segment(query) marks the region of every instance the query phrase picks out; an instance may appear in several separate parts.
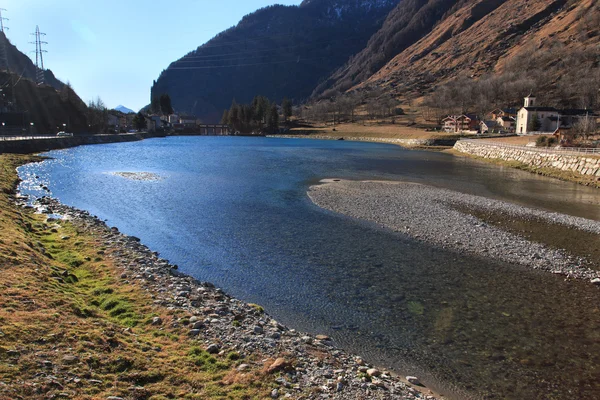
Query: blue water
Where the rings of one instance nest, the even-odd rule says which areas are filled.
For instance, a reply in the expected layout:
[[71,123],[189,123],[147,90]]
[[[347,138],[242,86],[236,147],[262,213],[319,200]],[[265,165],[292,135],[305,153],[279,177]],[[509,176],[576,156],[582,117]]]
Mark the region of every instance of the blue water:
[[[324,178],[407,180],[600,220],[597,190],[440,153],[406,151],[396,146],[352,142],[219,137],[174,137],[129,143],[89,146],[49,152],[50,160],[21,167],[22,190],[34,196],[46,194],[38,187],[45,184],[62,203],[90,211],[125,233],[140,237],[143,243],[198,279],[211,281],[238,298],[263,305],[271,315],[294,328],[332,336],[339,345],[398,372],[420,375],[427,384],[459,397],[512,398],[600,398],[599,292],[589,285],[505,264],[466,256],[419,243],[408,237],[319,209],[305,196],[309,186]],[[153,172],[160,180],[136,181],[117,176],[114,172]]]

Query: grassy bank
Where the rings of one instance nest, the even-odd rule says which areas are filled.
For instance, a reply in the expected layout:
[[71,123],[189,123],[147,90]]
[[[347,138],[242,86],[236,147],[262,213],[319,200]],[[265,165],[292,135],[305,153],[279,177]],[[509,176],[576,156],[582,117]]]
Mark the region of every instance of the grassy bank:
[[327,136],[334,138],[344,137],[349,139],[354,138],[377,138],[408,139],[456,139],[460,136],[458,135],[441,131],[428,131],[424,129],[398,124],[375,124],[365,125],[358,123],[345,123],[334,126],[320,126],[316,125],[309,128],[295,128],[290,130],[288,134],[301,134]]
[[16,166],[37,160],[30,156],[0,155],[0,264],[2,279],[0,285],[0,399],[36,398],[67,398],[88,399],[114,396],[131,399],[217,398],[240,399],[267,397],[272,387],[273,376],[269,377],[259,363],[242,362],[254,365],[240,374],[236,367],[243,361],[234,353],[208,355],[197,339],[191,340],[179,322],[188,317],[184,310],[170,309],[154,303],[152,295],[133,280],[126,284],[104,244],[102,238],[65,221],[47,221],[45,217],[16,207],[10,199],[17,183]]

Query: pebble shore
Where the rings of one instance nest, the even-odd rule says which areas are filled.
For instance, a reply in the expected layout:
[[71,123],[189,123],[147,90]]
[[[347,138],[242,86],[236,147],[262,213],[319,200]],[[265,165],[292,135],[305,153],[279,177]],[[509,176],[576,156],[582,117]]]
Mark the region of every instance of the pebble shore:
[[[178,272],[176,266],[161,258],[141,243],[139,239],[119,232],[117,228],[110,228],[101,220],[87,212],[63,205],[53,198],[44,197],[33,203],[38,212],[49,214],[49,222],[56,214],[68,220],[79,229],[102,239],[106,248],[103,252],[104,257],[111,257],[120,270],[120,275],[123,285],[136,283],[152,294],[155,304],[171,310],[183,310],[190,317],[173,323],[173,328],[181,329],[191,340],[202,346],[210,353],[226,354],[234,350],[243,356],[260,355],[277,388],[272,390],[270,398],[319,399],[431,399],[439,398],[420,384],[417,377],[400,378],[392,373],[369,364],[359,357],[337,348],[329,337],[321,335],[313,336],[295,331],[277,322],[260,308],[231,297],[210,283],[200,281]],[[257,366],[243,363],[237,367],[240,372]],[[25,198],[20,198],[20,205],[26,207]],[[158,319],[152,323],[163,324],[163,320]]]
[[600,284],[600,271],[589,268],[589,261],[583,258],[570,255],[565,251],[551,248],[543,244],[530,241],[516,234],[508,232],[486,223],[478,218],[460,210],[466,208],[492,211],[508,218],[531,219],[541,220],[553,224],[560,224],[587,232],[593,236],[600,234],[600,222],[562,214],[533,209],[510,203],[414,183],[367,181],[347,181],[335,179],[328,179],[310,188],[308,195],[315,204],[325,209],[351,217],[373,222],[385,228],[404,234],[421,241],[458,252],[463,252],[559,274],[572,278],[587,280],[595,284]]

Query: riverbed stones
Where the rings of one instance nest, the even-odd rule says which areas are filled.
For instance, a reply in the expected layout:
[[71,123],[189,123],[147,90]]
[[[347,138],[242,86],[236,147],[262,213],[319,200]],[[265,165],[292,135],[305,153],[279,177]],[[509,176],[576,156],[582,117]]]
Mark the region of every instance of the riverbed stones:
[[600,277],[600,272],[589,267],[590,261],[540,243],[531,241],[522,236],[485,223],[464,210],[483,210],[499,214],[506,217],[525,221],[530,219],[551,224],[559,224],[589,233],[591,237],[600,234],[600,222],[567,215],[529,208],[506,202],[425,185],[405,182],[375,182],[341,181],[312,186],[308,194],[312,201],[320,207],[352,217],[373,222],[380,226],[442,248],[472,254],[545,271],[558,273],[570,277],[589,281]]
[[214,344],[214,343],[208,346],[206,350],[209,354],[215,354],[219,353],[220,349],[220,347],[218,344]]
[[422,384],[418,378],[414,376],[406,376],[406,380],[410,383],[416,385],[421,386]]
[[[374,368],[358,357],[350,355],[331,346],[331,341],[298,332],[279,323],[256,305],[249,305],[231,297],[210,283],[202,282],[174,270],[170,264],[135,239],[122,234],[116,228],[111,230],[104,222],[86,212],[65,206],[50,198],[44,198],[40,200],[55,212],[69,219],[78,229],[91,233],[103,241],[103,257],[112,259],[120,270],[117,275],[122,277],[122,284],[138,284],[150,293],[153,299],[152,303],[182,313],[183,317],[172,319],[164,314],[161,319],[162,325],[167,321],[175,329],[180,329],[190,342],[205,344],[207,352],[221,358],[233,352],[237,353],[243,362],[237,367],[237,372],[244,374],[263,369],[272,375],[273,383],[278,386],[278,398],[299,398],[314,399],[325,398],[342,400],[351,399],[425,399],[422,395],[411,390],[396,377],[380,375],[375,386],[370,382],[367,386],[357,368],[358,361],[367,369]],[[266,360],[261,363],[253,360],[258,354]],[[102,381],[85,380],[91,384],[103,385]],[[254,333],[255,327],[262,327],[263,334]],[[50,360],[46,371],[50,371],[55,367]],[[188,296],[180,296],[181,292],[188,292]]]

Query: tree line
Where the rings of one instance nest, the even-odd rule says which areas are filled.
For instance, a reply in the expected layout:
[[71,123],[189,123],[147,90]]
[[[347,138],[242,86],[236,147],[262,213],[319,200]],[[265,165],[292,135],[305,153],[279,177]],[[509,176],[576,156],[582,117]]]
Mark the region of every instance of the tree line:
[[468,76],[460,76],[453,80],[434,89],[424,102],[424,118],[435,121],[446,115],[473,112],[483,116],[495,108],[522,107],[524,97],[532,92],[536,95],[538,104],[560,108],[597,109],[600,105],[600,70],[597,65],[600,55],[600,48],[570,48],[561,43],[555,43],[549,48],[530,47],[507,61],[501,73],[492,73],[476,78]]
[[234,99],[230,108],[224,111],[221,121],[222,124],[228,125],[235,131],[242,133],[275,133],[279,130],[280,120],[280,110],[284,123],[288,123],[292,113],[292,102],[285,97],[280,108],[275,102],[271,102],[266,96],[255,96],[251,103],[247,104],[238,104]]
[[[385,93],[381,88],[375,88],[368,91],[356,91],[342,94],[338,94],[326,100],[322,100],[302,109],[302,116],[305,120],[319,122],[331,122],[335,123],[346,122],[356,122],[358,118],[375,119],[381,119],[396,115],[403,114],[402,109],[398,108],[398,100],[391,95]],[[359,116],[356,111],[359,107],[363,107],[365,112]]]

